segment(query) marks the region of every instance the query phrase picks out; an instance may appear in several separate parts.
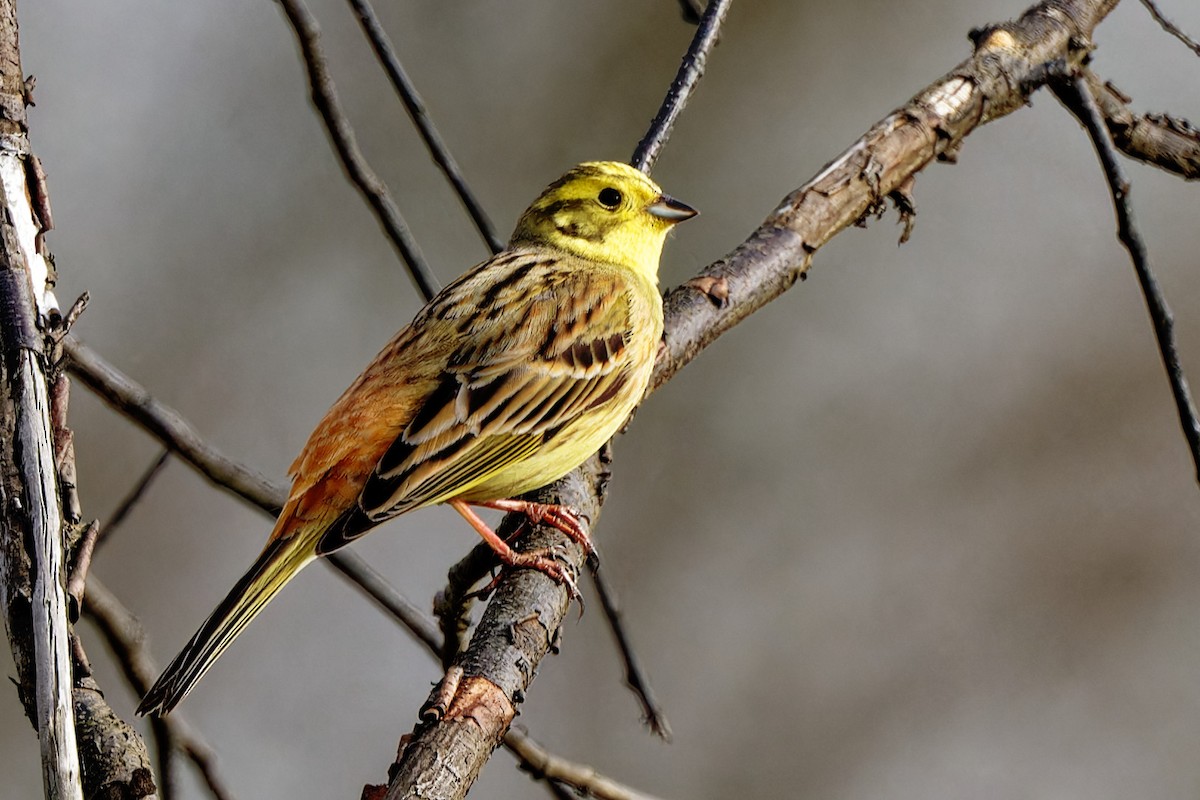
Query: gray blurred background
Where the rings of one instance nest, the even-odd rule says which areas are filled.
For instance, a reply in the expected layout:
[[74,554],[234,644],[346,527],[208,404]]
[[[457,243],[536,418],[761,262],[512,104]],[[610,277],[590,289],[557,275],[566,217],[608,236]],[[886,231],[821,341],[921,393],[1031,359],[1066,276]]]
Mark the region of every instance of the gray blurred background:
[[[895,214],[843,235],[818,254],[809,280],[714,346],[646,404],[617,446],[616,479],[598,536],[635,640],[676,731],[670,746],[643,732],[598,609],[567,629],[562,655],[547,661],[518,721],[551,749],[665,798],[787,797],[1176,798],[1200,795],[1200,498],[1138,289],[1090,146],[1074,121],[1044,92],[1026,109],[970,136],[957,166],[933,166],[918,179],[913,241],[898,249]],[[343,179],[310,106],[293,36],[274,3],[26,0],[19,6],[25,71],[38,77],[31,137],[50,177],[62,301],[93,295],[77,333],[192,421],[217,447],[278,479],[326,407],[420,303],[366,207]],[[706,80],[654,173],[666,190],[704,211],[669,242],[661,275],[670,287],[735,246],[778,202],[881,117],[969,54],[968,29],[1019,15],[1028,0],[829,3],[750,0],[736,3]],[[674,1],[462,3],[378,2],[384,22],[464,171],[503,231],[545,184],[578,160],[628,157],[658,105],[691,35]],[[364,782],[379,782],[438,671],[425,651],[324,566],[312,566],[283,593],[190,696],[182,711],[220,753],[219,771],[239,797],[356,798]],[[93,568],[143,620],[154,656],[165,664],[260,550],[270,522],[173,461]],[[337,83],[370,161],[386,179],[443,283],[486,253],[419,143],[343,3],[314,0]],[[1196,186],[1130,164],[1137,212],[1176,318],[1183,359],[1200,385],[1200,230]],[[1129,0],[1098,30],[1097,70],[1135,97],[1134,107],[1200,118],[1200,63]],[[402,517],[356,549],[422,606],[477,537],[452,512],[437,508]],[[106,518],[159,448],[77,386],[71,407],[86,514]],[[40,796],[37,745],[12,690],[0,694],[0,799]],[[499,752],[475,792],[494,799],[547,796]],[[82,633],[113,706],[129,718],[134,704],[93,629]],[[1162,0],[1179,24],[1200,34],[1200,7],[1189,0]],[[205,797],[188,768],[184,796]]]

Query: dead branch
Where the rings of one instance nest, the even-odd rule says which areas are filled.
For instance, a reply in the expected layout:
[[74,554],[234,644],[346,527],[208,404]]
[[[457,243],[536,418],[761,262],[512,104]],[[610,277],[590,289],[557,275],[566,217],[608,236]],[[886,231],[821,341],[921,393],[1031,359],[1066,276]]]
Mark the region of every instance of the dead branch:
[[1130,199],[1131,186],[1122,171],[1102,115],[1083,76],[1072,76],[1052,84],[1056,95],[1085,128],[1095,148],[1109,187],[1118,223],[1118,238],[1129,252],[1151,319],[1183,432],[1190,449],[1198,480],[1200,480],[1200,420],[1181,364],[1175,337],[1173,316],[1151,266],[1145,245],[1135,221]]
[[0,104],[6,109],[0,124],[0,261],[0,337],[3,343],[3,446],[5,510],[5,543],[0,558],[1,589],[8,633],[19,675],[19,686],[26,709],[39,735],[44,791],[50,800],[82,798],[82,785],[73,709],[65,570],[64,518],[59,493],[44,342],[39,326],[57,306],[50,288],[48,266],[36,242],[43,229],[27,188],[33,182],[27,174],[30,153],[25,112],[27,88],[22,74],[15,3],[9,0],[0,4]]
[[435,295],[439,285],[382,179],[372,170],[358,146],[354,131],[342,108],[319,41],[320,31],[315,19],[302,0],[277,0],[294,30],[308,74],[312,100],[320,115],[335,151],[348,177],[371,207],[385,233],[405,264],[416,286],[426,299]]
[[391,42],[368,0],[348,0],[383,68],[433,159],[455,191],[484,242],[494,254],[504,249],[504,241],[498,236],[488,215],[468,185],[461,171],[429,114],[426,105],[402,65]]
[[1085,66],[1081,72],[1100,111],[1115,146],[1127,156],[1191,180],[1200,179],[1200,132],[1186,120],[1166,114],[1135,114],[1129,107],[1130,98],[1125,95],[1110,82],[1102,81],[1091,68]]
[[649,175],[677,120],[697,88],[706,68],[707,58],[718,42],[721,27],[728,12],[732,0],[709,0],[692,41],[683,59],[678,72],[661,106],[648,131],[636,148],[630,161],[631,165]]

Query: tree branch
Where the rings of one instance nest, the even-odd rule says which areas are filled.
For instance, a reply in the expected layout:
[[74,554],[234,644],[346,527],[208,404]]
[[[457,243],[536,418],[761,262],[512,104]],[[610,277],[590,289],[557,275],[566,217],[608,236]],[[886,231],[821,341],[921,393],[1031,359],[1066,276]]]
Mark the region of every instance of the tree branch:
[[[485,211],[468,186],[457,164],[429,115],[423,100],[401,64],[393,46],[368,0],[348,0],[382,66],[432,157],[455,191],[484,242],[494,254],[501,251],[505,246]],[[426,301],[432,296],[427,294]]]
[[64,524],[58,486],[45,353],[39,321],[58,309],[48,282],[48,266],[37,243],[44,229],[27,188],[38,183],[26,174],[30,156],[25,109],[27,98],[21,64],[15,1],[0,2],[0,134],[0,335],[3,345],[5,543],[0,561],[5,616],[24,702],[39,735],[44,789],[49,800],[83,798],[72,698],[65,571]]
[[1150,264],[1146,248],[1134,219],[1130,198],[1131,187],[1122,171],[1102,116],[1082,76],[1073,76],[1053,84],[1054,93],[1086,130],[1095,148],[1111,193],[1118,224],[1118,239],[1128,250],[1151,318],[1161,356],[1171,388],[1183,432],[1191,453],[1198,481],[1200,481],[1200,422],[1181,364],[1175,339],[1173,317]]
[[1186,120],[1163,114],[1134,114],[1128,106],[1130,99],[1109,82],[1105,82],[1086,66],[1080,71],[1100,111],[1115,146],[1128,156],[1191,180],[1200,179],[1200,132]]
[[1200,43],[1190,37],[1169,19],[1164,16],[1152,0],[1140,0],[1151,16],[1166,32],[1180,41],[1197,55],[1200,55]]
[[355,134],[342,108],[319,41],[320,31],[315,19],[302,0],[277,0],[294,30],[308,74],[312,100],[320,115],[335,151],[348,177],[371,207],[384,231],[404,262],[418,290],[428,299],[436,293],[439,285],[384,183],[367,163],[358,146]]
[[511,729],[505,736],[505,743],[513,753],[521,759],[524,768],[536,777],[559,783],[566,783],[578,794],[600,800],[658,800],[656,798],[607,778],[589,767],[565,760],[548,751],[526,734]]
[[593,582],[606,617],[610,622],[609,628],[616,640],[616,645],[622,659],[626,683],[641,703],[644,721],[653,733],[669,743],[672,739],[672,730],[664,710],[658,702],[645,672],[632,646],[621,620],[621,613],[615,591],[608,581],[598,559],[593,565],[592,572]]
[[638,144],[630,161],[631,165],[645,173],[650,173],[678,118],[694,93],[704,73],[708,56],[718,41],[721,27],[732,0],[709,0],[691,44],[685,54],[678,72],[662,104],[647,133]]

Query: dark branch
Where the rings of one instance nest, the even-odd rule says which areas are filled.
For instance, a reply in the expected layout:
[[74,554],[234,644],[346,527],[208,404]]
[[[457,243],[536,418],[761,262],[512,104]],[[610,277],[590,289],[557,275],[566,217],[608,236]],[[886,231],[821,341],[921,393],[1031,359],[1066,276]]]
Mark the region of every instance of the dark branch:
[[626,682],[642,706],[644,721],[655,734],[668,742],[672,739],[671,727],[663,709],[658,702],[621,621],[621,614],[615,591],[609,583],[597,560],[592,565],[592,574],[597,593],[623,661]]
[[129,492],[117,505],[106,524],[102,527],[99,537],[99,543],[106,541],[118,527],[122,524],[134,507],[144,496],[149,487],[165,466],[172,452],[168,449],[164,449],[155,460],[149,465]]
[[72,622],[78,618],[94,550],[120,525],[148,488],[165,464],[171,452],[165,449],[142,475],[126,497],[119,503],[107,525],[102,526],[98,521],[93,521],[87,528],[75,549],[74,564],[67,583],[67,590],[71,605],[71,616]]
[[399,622],[419,641],[436,654],[441,650],[442,642],[437,626],[413,603],[393,588],[380,573],[365,560],[349,550],[343,550],[329,556],[330,564],[354,586],[371,599],[386,613]]
[[1191,38],[1170,20],[1163,15],[1152,0],[1141,0],[1142,5],[1146,8],[1156,22],[1168,33],[1178,39],[1196,54],[1200,56],[1200,43]]
[[438,291],[438,284],[384,183],[367,163],[358,146],[354,132],[342,108],[319,41],[320,31],[315,19],[302,0],[278,0],[294,30],[308,74],[313,102],[319,112],[334,148],[349,178],[370,205],[383,229],[407,267],[416,286],[425,297],[431,297]]
[[643,172],[650,173],[678,118],[697,88],[706,68],[707,57],[717,43],[721,26],[728,11],[731,0],[709,0],[698,28],[665,99],[649,130],[635,149],[630,164]]
[[485,244],[496,254],[506,246],[496,233],[493,225],[482,206],[474,196],[427,111],[425,104],[400,62],[393,46],[368,0],[348,0],[386,73],[434,160],[456,192]]
[[1053,87],[1055,93],[1086,129],[1099,157],[1112,197],[1118,224],[1118,238],[1129,252],[1152,322],[1161,356],[1171,388],[1181,425],[1200,481],[1200,422],[1179,357],[1173,330],[1173,317],[1151,267],[1145,245],[1135,221],[1130,200],[1131,188],[1122,171],[1102,116],[1084,79],[1078,76],[1056,83]]

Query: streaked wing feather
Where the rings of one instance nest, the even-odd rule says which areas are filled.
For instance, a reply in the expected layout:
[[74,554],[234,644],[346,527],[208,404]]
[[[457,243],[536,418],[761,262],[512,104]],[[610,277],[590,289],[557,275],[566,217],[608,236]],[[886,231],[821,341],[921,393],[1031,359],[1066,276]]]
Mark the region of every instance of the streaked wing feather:
[[[543,290],[537,298],[529,299],[527,287],[507,276],[492,277],[505,291],[474,294],[489,303],[474,308],[475,327],[465,333],[463,345],[451,355],[441,382],[379,462],[360,495],[360,506],[371,519],[379,521],[415,507],[447,500],[535,453],[546,441],[583,414],[617,396],[628,380],[626,343],[630,334],[629,286],[620,274],[590,274],[560,260],[542,258],[530,269],[528,263],[510,261],[507,267]],[[464,283],[464,294],[473,288]]]

